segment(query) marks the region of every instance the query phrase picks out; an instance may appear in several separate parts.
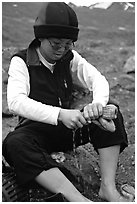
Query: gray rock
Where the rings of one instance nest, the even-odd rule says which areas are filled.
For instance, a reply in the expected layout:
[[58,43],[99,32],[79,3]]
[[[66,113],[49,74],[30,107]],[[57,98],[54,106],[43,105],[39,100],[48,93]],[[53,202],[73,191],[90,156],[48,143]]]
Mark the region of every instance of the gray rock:
[[123,68],[123,71],[126,73],[135,73],[135,56],[131,56],[130,59],[129,57],[126,63]]
[[122,74],[119,78],[119,85],[124,89],[128,89],[126,90],[133,91],[134,93],[135,89],[135,80],[134,76],[125,74]]

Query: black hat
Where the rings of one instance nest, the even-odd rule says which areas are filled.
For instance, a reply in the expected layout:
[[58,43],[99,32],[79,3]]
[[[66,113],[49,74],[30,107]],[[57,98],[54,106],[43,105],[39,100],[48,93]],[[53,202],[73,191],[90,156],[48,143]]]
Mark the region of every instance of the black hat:
[[73,9],[63,2],[46,2],[44,3],[43,3],[42,7],[36,19],[34,26],[34,33],[36,38],[47,38],[51,37],[60,38],[73,39],[71,40],[76,41],[78,37],[78,33],[79,31],[78,26],[78,22],[76,14]]

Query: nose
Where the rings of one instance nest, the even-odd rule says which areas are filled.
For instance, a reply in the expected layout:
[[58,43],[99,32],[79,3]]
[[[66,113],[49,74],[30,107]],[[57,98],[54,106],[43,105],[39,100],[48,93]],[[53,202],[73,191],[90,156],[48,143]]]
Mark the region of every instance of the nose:
[[61,47],[57,50],[60,52],[64,52],[65,50],[65,46],[59,46]]

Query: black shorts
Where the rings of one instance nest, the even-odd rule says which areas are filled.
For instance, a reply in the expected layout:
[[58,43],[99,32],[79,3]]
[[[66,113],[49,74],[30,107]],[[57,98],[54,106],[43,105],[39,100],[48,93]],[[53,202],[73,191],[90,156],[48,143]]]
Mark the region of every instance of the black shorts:
[[34,122],[27,126],[21,127],[8,134],[3,143],[3,155],[8,163],[15,168],[18,184],[25,184],[31,181],[44,170],[47,170],[54,167],[58,167],[63,173],[67,175],[66,171],[61,164],[57,163],[56,161],[52,159],[50,155],[52,152],[56,152],[72,150],[74,146],[74,141],[76,147],[90,142],[92,143],[96,151],[99,149],[116,145],[120,145],[120,152],[124,151],[124,148],[128,146],[127,134],[126,134],[123,122],[123,118],[119,110],[118,117],[114,121],[116,127],[116,131],[112,133],[112,132],[105,131],[101,129],[96,125],[92,123],[88,126],[84,126],[81,130],[79,128],[75,133],[75,138],[72,130],[67,128],[62,124],[55,126],[38,122]]

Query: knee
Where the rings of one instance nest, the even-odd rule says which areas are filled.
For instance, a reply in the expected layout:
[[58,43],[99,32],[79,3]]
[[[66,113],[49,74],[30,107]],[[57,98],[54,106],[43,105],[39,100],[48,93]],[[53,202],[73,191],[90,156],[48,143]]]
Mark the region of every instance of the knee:
[[117,102],[111,99],[112,100],[109,100],[107,104],[109,105],[110,104],[115,105],[119,110],[119,106]]
[[16,135],[12,132],[10,133],[6,136],[6,137],[3,142],[3,146],[11,146],[15,144],[16,144],[17,139],[18,141],[18,136]]
[[11,149],[12,151],[16,150],[16,149],[19,145],[19,143],[18,136],[12,133],[11,134],[10,132],[4,140],[2,146],[2,153],[6,160],[10,155],[11,153]]
[[110,101],[106,104],[109,105],[111,104],[116,106],[117,108],[117,119],[119,119],[123,121],[123,117],[121,112],[120,109],[119,105],[114,101],[112,100],[108,100]]

